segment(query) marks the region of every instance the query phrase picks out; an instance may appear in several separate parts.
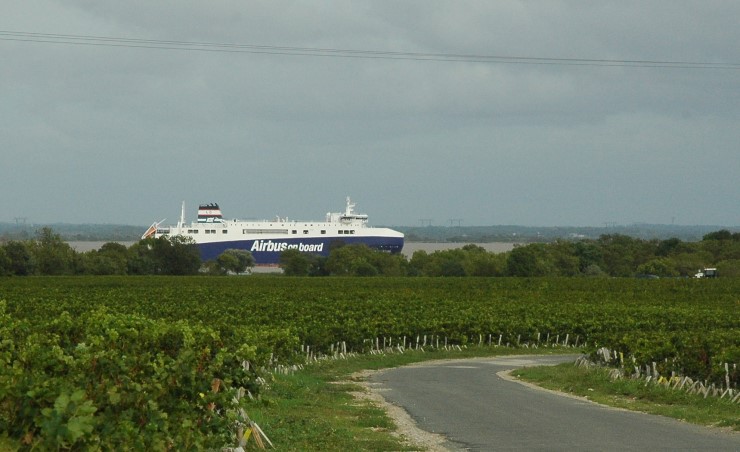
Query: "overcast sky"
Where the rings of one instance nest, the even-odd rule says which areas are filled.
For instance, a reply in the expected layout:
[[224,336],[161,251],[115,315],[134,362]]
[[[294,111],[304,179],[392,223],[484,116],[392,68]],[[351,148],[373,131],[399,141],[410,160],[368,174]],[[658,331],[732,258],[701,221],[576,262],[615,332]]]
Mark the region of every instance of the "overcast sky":
[[[0,17],[0,181],[2,221],[93,223],[148,225],[155,220],[177,221],[184,200],[189,221],[195,216],[198,203],[218,202],[228,218],[323,219],[325,212],[342,210],[349,194],[374,225],[419,225],[422,218],[436,224],[488,225],[601,226],[608,221],[740,226],[740,1],[567,1],[198,1],[3,1]],[[705,63],[691,67],[665,67],[666,62]],[[79,36],[116,38],[104,42]],[[196,42],[234,45],[204,47]],[[516,57],[505,61],[481,57]],[[335,49],[334,54],[310,49]]]

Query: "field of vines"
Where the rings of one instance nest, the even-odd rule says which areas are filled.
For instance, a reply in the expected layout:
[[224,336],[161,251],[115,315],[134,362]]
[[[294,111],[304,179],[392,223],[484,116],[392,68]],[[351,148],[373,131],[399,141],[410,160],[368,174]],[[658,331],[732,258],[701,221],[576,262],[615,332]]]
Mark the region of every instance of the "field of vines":
[[16,439],[25,447],[57,448],[82,447],[149,449],[219,448],[232,443],[235,426],[246,423],[241,407],[259,394],[261,384],[277,366],[304,362],[309,353],[330,353],[340,350],[363,352],[385,342],[411,347],[422,341],[471,346],[551,346],[565,343],[582,345],[592,352],[603,346],[620,352],[638,367],[654,362],[663,375],[673,372],[738,388],[740,377],[740,278],[708,280],[674,279],[648,280],[609,278],[291,278],[271,276],[229,277],[69,277],[7,278],[0,280],[0,434]]

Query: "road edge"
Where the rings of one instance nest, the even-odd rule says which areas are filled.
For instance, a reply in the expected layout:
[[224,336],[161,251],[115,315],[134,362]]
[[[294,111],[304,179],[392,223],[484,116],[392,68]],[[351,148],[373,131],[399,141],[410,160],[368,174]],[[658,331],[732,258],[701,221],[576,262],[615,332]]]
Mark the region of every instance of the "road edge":
[[369,402],[383,410],[396,426],[396,430],[390,433],[395,436],[400,437],[408,446],[431,452],[447,452],[451,450],[448,439],[443,435],[426,431],[420,428],[416,422],[405,409],[386,400],[382,395],[381,384],[368,381],[368,377],[375,374],[382,373],[385,369],[379,370],[364,370],[351,375],[352,382],[362,387],[364,391],[356,391],[349,393],[357,400]]

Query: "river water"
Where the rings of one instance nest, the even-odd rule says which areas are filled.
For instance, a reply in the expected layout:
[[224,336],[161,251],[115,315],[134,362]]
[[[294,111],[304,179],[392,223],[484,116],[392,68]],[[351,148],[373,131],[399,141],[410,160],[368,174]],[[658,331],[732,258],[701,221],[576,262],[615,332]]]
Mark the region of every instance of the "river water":
[[[419,242],[405,242],[402,252],[404,255],[410,258],[416,250],[422,250],[428,253],[445,250],[461,248],[468,244],[463,242],[457,243],[451,243],[445,242],[441,243]],[[500,242],[494,242],[490,243],[473,243],[476,245],[481,247],[490,252],[499,253],[511,251],[514,247],[516,243]]]

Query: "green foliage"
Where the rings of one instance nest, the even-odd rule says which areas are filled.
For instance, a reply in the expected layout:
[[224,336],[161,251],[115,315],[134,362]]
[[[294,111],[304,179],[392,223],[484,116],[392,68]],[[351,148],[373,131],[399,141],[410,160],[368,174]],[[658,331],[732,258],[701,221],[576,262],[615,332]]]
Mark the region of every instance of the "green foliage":
[[290,276],[308,276],[316,260],[314,256],[310,254],[302,252],[297,249],[287,249],[281,253],[279,265],[285,275]]
[[680,276],[672,261],[667,258],[656,258],[638,266],[637,271],[638,274],[643,274],[654,275],[662,277],[671,277]]
[[8,269],[7,273],[11,275],[20,276],[27,276],[35,274],[36,264],[34,257],[31,251],[31,242],[10,241],[3,246],[6,255],[9,260]]
[[675,253],[682,248],[682,242],[677,238],[669,238],[671,239],[664,240],[659,243],[655,252],[656,256],[666,257]]
[[11,274],[11,260],[6,251],[4,247],[0,247],[0,276],[5,276]]
[[65,311],[54,319],[34,327],[34,331],[25,337],[19,322],[11,332],[14,343],[26,345],[7,351],[6,358],[10,366],[0,373],[0,426],[5,425],[11,434],[23,438],[25,445],[47,449],[88,448],[181,449],[211,447],[226,444],[230,438],[230,430],[237,407],[233,401],[233,388],[244,387],[257,394],[254,369],[247,371],[241,363],[248,361],[259,366],[256,347],[247,345],[252,336],[244,330],[231,329],[227,340],[216,330],[186,321],[152,320],[129,314],[109,314],[102,308],[74,318]]
[[740,233],[732,233],[725,229],[717,231],[707,234],[703,237],[703,241],[712,241],[710,240],[718,241],[731,240],[736,241],[740,241]]
[[740,277],[740,259],[728,259],[718,263],[716,268],[717,268],[720,276],[724,278],[729,277]]
[[232,272],[238,274],[245,272],[255,266],[255,261],[251,253],[251,252],[245,250],[231,249],[227,249],[222,254],[217,257],[216,261],[223,273]]
[[[340,276],[349,276],[358,275],[358,269],[364,276],[368,276],[368,267],[372,267],[371,263],[373,250],[365,245],[347,245],[335,248],[331,251],[326,263],[326,268],[331,275]],[[376,270],[373,274],[377,274]]]
[[189,275],[196,274],[200,268],[201,262],[199,252],[192,238],[181,236],[175,236],[171,237],[161,237],[154,240],[154,248],[159,266],[159,273],[171,275]]
[[80,255],[79,273],[94,275],[123,275],[127,273],[127,268],[129,257],[129,250],[123,245],[116,243],[109,242],[104,244],[99,250],[92,250]]
[[61,238],[58,234],[55,234],[51,228],[45,227],[37,234],[37,239],[33,244],[32,251],[38,264],[38,272],[43,275],[61,275],[73,273],[73,268],[74,250],[65,242]]
[[180,236],[147,238],[132,246],[129,251],[128,274],[194,275],[199,271],[201,264],[199,252],[192,239],[192,238]]
[[581,262],[579,258],[576,254],[576,248],[573,242],[558,240],[547,247],[547,258],[551,263],[553,276],[576,276],[580,274],[580,270]]
[[48,407],[41,410],[42,418],[40,432],[47,444],[53,444],[61,448],[79,447],[82,439],[93,432],[96,422],[94,414],[97,409],[90,400],[86,400],[85,390],[76,390],[71,395],[63,391],[56,399],[52,407]]
[[[740,279],[729,278],[712,280],[664,279],[653,281],[611,278],[279,278],[258,276],[247,278],[98,276],[94,277],[4,278],[0,284],[5,301],[0,301],[0,430],[30,449],[189,449],[220,448],[232,444],[236,408],[232,399],[235,388],[242,387],[259,396],[259,369],[301,361],[305,358],[304,343],[314,353],[330,353],[342,341],[350,351],[368,351],[374,338],[391,338],[394,344],[440,339],[454,344],[523,343],[552,346],[569,335],[570,343],[588,344],[589,351],[604,346],[623,352],[640,366],[657,362],[662,375],[673,371],[722,384],[725,378],[723,363],[740,363],[740,321],[736,315]],[[740,384],[740,372],[729,375],[732,385]],[[211,389],[217,380],[221,391]]]
[[624,277],[634,275],[638,265],[647,261],[653,254],[654,247],[650,242],[646,242],[623,235],[615,234],[601,236],[597,242],[601,249],[603,269],[610,275]]
[[490,253],[478,246],[470,244],[457,249],[438,251],[431,254],[421,250],[415,252],[408,265],[408,273],[413,276],[503,276],[505,267],[505,255]]
[[467,253],[462,263],[467,275],[472,276],[503,276],[505,272],[506,262],[506,258],[504,254],[500,254],[490,253],[481,247],[473,245],[466,245],[461,249]]
[[372,249],[363,244],[354,244],[334,247],[325,262],[325,269],[327,274],[335,276],[375,276],[379,275],[388,276],[402,276],[406,274],[406,263],[402,256],[388,253]]
[[589,241],[579,241],[574,244],[573,251],[574,256],[578,258],[579,266],[579,270],[585,273],[588,268],[592,268],[591,272],[593,273],[593,268],[598,268],[601,272],[601,265],[603,265],[603,255],[601,247],[599,247],[597,243]]
[[[419,250],[408,261],[400,254],[393,254],[371,249],[364,245],[347,245],[339,240],[331,244],[328,257],[287,250],[281,255],[280,266],[287,276],[515,276],[523,277],[588,276],[630,277],[647,273],[668,277],[692,277],[698,269],[722,265],[728,270],[720,273],[725,277],[737,275],[733,262],[740,260],[740,234],[722,230],[706,235],[701,242],[683,242],[677,238],[647,241],[619,234],[602,235],[598,240],[569,241],[565,240],[516,246],[511,252],[495,254],[471,243],[460,248],[427,253]],[[99,250],[78,254],[65,243],[49,227],[39,231],[37,240],[13,241],[0,245],[0,276],[88,274],[93,275],[144,275],[149,274],[172,275],[192,275],[202,270],[198,249],[192,241],[181,236],[153,238],[140,241],[128,248],[116,243],[107,243]],[[255,264],[245,250],[228,250],[212,263],[205,263],[204,269],[207,274],[242,273]]]
[[524,246],[517,246],[509,253],[507,261],[507,275],[512,276],[528,277],[537,276],[545,276],[552,273],[551,262],[548,260],[546,244],[532,244]]

